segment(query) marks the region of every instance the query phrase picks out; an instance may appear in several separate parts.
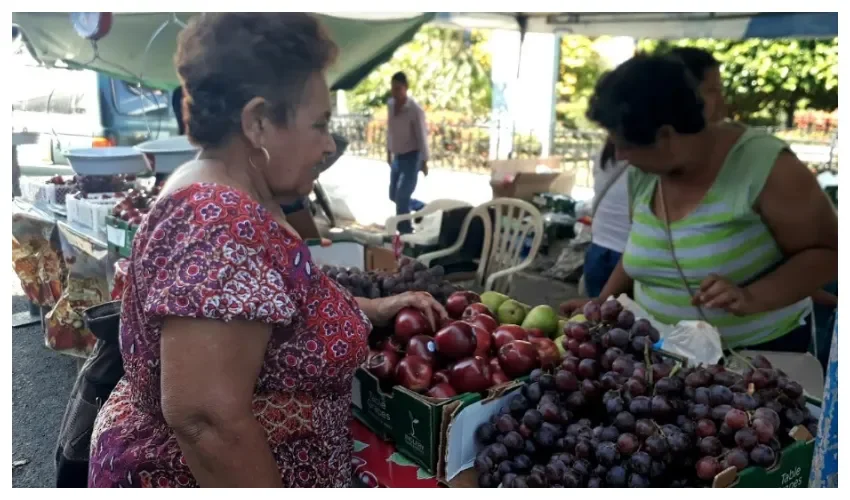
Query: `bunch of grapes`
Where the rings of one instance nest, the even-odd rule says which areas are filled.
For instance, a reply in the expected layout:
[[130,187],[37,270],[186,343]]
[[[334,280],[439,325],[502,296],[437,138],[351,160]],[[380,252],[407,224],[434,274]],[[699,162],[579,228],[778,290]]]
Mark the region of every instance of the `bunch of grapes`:
[[710,485],[717,474],[733,466],[738,471],[751,466],[772,467],[792,428],[804,424],[814,436],[816,421],[807,411],[802,387],[759,355],[751,360],[752,368],[739,375],[719,365],[686,369],[646,347],[657,341],[658,332],[647,322],[637,319],[613,300],[599,307],[587,306],[583,313],[588,321],[567,323],[563,345],[570,351],[554,372],[536,371],[502,411],[477,429],[476,437],[482,448],[474,461],[481,487],[682,487]]
[[436,266],[428,268],[420,262],[409,258],[404,258],[398,271],[393,273],[373,271],[365,272],[357,268],[341,268],[333,266],[323,266],[322,270],[331,278],[345,288],[356,297],[375,298],[397,295],[409,291],[420,291],[429,292],[439,303],[444,303],[448,296],[456,291],[457,287],[444,280],[444,270],[442,266]]

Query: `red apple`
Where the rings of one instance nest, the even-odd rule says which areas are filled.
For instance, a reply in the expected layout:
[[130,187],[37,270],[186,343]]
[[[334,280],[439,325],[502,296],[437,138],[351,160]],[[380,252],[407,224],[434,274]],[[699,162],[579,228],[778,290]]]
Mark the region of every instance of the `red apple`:
[[404,307],[397,315],[395,319],[394,331],[395,335],[405,342],[414,336],[419,335],[428,335],[430,336],[434,334],[433,330],[427,318],[416,307]]
[[479,315],[485,315],[494,319],[494,315],[487,306],[480,302],[471,304],[465,309],[462,315],[462,319],[465,320],[471,319]]
[[492,335],[494,348],[498,350],[499,349],[506,344],[512,341],[519,340],[527,341],[528,335],[525,329],[517,325],[502,325],[495,330]]
[[440,383],[430,388],[427,393],[427,396],[438,399],[446,399],[451,398],[457,395],[456,391],[454,389],[450,384],[446,383]]
[[504,384],[510,382],[511,379],[501,370],[496,371],[491,371],[491,382],[492,386],[496,386]]
[[491,371],[502,371],[502,369],[497,356],[496,356],[489,359],[489,366],[490,364]]
[[476,356],[461,360],[453,366],[450,375],[450,381],[452,386],[458,393],[473,392],[480,392],[485,390],[491,386],[491,371],[488,362],[482,357]]
[[433,371],[429,363],[425,360],[417,356],[406,356],[397,363],[396,370],[396,382],[406,388],[415,392],[422,392],[428,389],[433,375]]
[[466,308],[471,304],[480,302],[480,296],[474,292],[466,291],[457,291],[449,296],[446,302],[445,308],[449,316],[454,319],[460,319],[462,316]]
[[502,346],[498,352],[499,363],[503,370],[509,377],[516,378],[526,375],[539,366],[539,356],[537,350],[533,344],[527,341],[519,340],[515,340]]
[[472,326],[461,321],[456,321],[442,329],[434,336],[437,352],[440,355],[452,359],[460,359],[471,355],[475,352],[477,343],[476,335],[473,330]]
[[445,383],[449,383],[450,379],[449,377],[450,369],[442,369],[434,372],[432,379],[432,385],[436,385]]
[[531,328],[526,330],[530,341],[531,338],[548,338],[544,331],[538,328]]
[[387,339],[383,347],[383,351],[391,351],[400,356],[398,357],[403,357],[406,343],[403,343],[402,340],[394,336]]
[[490,316],[483,314],[479,314],[469,319],[463,320],[472,325],[481,327],[486,330],[489,334],[496,330],[499,326],[497,321]]
[[540,362],[540,366],[543,368],[552,368],[561,363],[561,356],[558,348],[554,341],[548,338],[537,338],[533,337],[528,340],[536,348]]
[[370,357],[367,363],[367,369],[380,380],[390,380],[393,376],[400,358],[400,356],[394,352],[385,350],[381,352],[375,353]]
[[432,366],[436,363],[436,346],[432,337],[425,335],[417,335],[408,340],[406,351],[407,356],[418,356],[424,359]]
[[491,346],[491,335],[487,330],[476,325],[470,325],[476,337],[476,349],[475,347],[474,355],[487,358],[489,354]]

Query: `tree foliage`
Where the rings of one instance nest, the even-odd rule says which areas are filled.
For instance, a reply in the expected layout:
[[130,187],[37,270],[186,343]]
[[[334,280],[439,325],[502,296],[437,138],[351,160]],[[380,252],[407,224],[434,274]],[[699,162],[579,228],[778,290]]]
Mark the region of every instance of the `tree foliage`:
[[368,112],[384,107],[389,97],[391,75],[398,71],[404,71],[409,78],[411,95],[428,111],[451,111],[472,116],[488,115],[491,106],[492,86],[490,74],[491,62],[486,32],[477,31],[465,32],[457,30],[426,26],[417,33],[412,41],[399,48],[390,60],[375,70],[354,89],[347,94],[350,108],[356,112]]
[[559,74],[559,79],[556,85],[556,116],[561,124],[570,128],[586,128],[588,123],[584,115],[597,80],[608,68],[604,59],[595,49],[593,39],[579,35],[566,35],[561,38],[561,46]]
[[673,43],[644,40],[639,43],[639,50],[644,51],[666,50],[673,46],[694,46],[710,51],[722,63],[721,70],[728,105],[733,118],[750,123],[775,124],[784,121],[789,127],[793,122],[794,112],[801,109],[834,110],[838,105],[838,38],[830,40],[775,40],[753,39],[738,41],[707,39],[683,40]]

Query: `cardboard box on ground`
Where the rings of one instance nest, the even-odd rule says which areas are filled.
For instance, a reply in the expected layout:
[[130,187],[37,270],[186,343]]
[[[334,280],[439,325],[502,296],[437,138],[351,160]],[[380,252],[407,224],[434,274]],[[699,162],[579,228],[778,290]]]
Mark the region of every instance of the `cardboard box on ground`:
[[571,170],[565,172],[561,170],[561,157],[544,158],[499,160],[490,161],[491,178],[490,182],[494,199],[503,197],[520,199],[531,202],[536,194],[547,192],[570,195],[575,182],[575,172]]

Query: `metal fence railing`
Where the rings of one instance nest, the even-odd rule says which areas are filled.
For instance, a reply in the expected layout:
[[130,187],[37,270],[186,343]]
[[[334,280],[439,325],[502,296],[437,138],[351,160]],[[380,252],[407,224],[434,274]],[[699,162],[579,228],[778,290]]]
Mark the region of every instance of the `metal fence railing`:
[[[486,119],[462,122],[442,120],[429,121],[430,166],[487,173],[491,147],[490,140],[491,134],[498,134],[497,143],[504,134],[499,134],[500,122]],[[604,143],[605,134],[602,130],[582,129],[571,129],[558,124],[555,129],[549,155],[562,157],[561,167],[564,171],[573,170],[576,175],[576,186],[592,187],[592,162]],[[386,121],[362,114],[336,115],[331,122],[331,130],[346,137],[349,141],[349,152],[355,155],[382,160],[386,158]],[[822,133],[814,134],[804,130],[777,128],[764,129],[786,140],[801,160],[813,167],[838,167],[837,129],[828,135]],[[541,156],[542,146],[533,133],[512,133],[511,158],[532,158]]]

